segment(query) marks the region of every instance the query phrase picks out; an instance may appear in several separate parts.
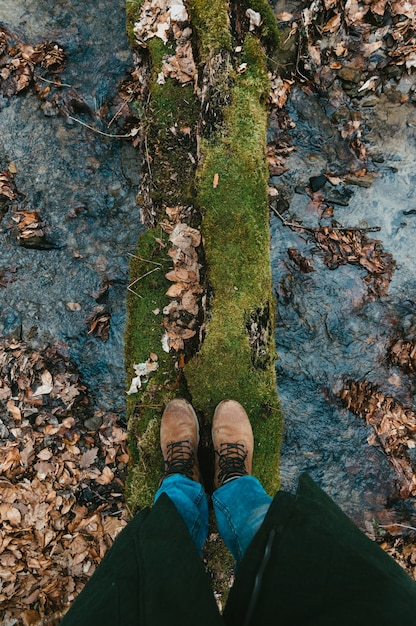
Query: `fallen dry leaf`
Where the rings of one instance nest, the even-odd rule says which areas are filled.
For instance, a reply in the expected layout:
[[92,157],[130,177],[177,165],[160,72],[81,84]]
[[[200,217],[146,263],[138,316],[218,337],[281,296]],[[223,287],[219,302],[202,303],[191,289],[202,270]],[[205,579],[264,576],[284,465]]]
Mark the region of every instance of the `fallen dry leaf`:
[[293,18],[293,14],[288,12],[281,12],[277,14],[277,18],[279,21],[286,22],[291,21]]
[[135,393],[141,388],[142,384],[148,381],[149,374],[157,370],[159,366],[158,362],[158,358],[156,354],[151,353],[149,359],[145,362],[132,365],[136,375],[132,380],[130,387],[128,391],[127,390],[127,395]]
[[86,321],[89,326],[88,334],[92,334],[100,339],[105,343],[109,338],[110,325],[111,317],[111,313],[106,309],[105,305],[97,305],[93,310],[88,316]]
[[0,171],[0,197],[7,198],[5,199],[11,200],[15,199],[16,195],[16,188],[14,182],[14,177],[13,173],[10,169],[6,170]]
[[100,476],[95,479],[95,481],[102,485],[106,485],[111,483],[112,482],[114,478],[114,474],[108,466],[105,466]]
[[41,375],[41,379],[42,383],[33,393],[33,397],[49,394],[53,388],[53,382],[51,373],[47,370],[44,370]]
[[174,55],[165,58],[162,65],[162,72],[164,79],[169,77],[178,81],[182,84],[192,82],[196,83],[198,75],[197,70],[193,56],[192,45],[190,41],[188,41],[183,44],[178,44]]
[[323,28],[323,32],[328,32],[332,33],[336,32],[339,28],[341,23],[341,14],[335,14],[334,16],[330,18]]

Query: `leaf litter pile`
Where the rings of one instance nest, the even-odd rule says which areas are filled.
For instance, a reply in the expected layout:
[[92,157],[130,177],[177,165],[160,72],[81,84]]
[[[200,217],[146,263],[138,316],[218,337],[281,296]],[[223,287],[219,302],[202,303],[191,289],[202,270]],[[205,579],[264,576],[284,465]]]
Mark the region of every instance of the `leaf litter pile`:
[[20,41],[16,42],[7,31],[2,28],[0,31],[0,69],[1,85],[0,89],[2,94],[7,97],[14,95],[28,88],[34,81],[37,78],[47,71],[53,73],[62,71],[66,57],[65,53],[61,47],[56,43],[52,42],[46,42],[34,46]]
[[[123,500],[125,471],[128,463],[127,435],[114,414],[94,415],[87,394],[76,369],[68,360],[65,345],[54,345],[36,349],[23,342],[3,340],[0,344],[0,405],[1,409],[0,488],[0,600],[2,625],[22,624],[53,623],[54,616],[58,619],[64,609],[78,594],[98,565],[118,534],[127,523],[127,514]],[[92,424],[102,423],[98,430]]]
[[367,424],[372,425],[375,434],[369,440],[370,445],[378,445],[383,449],[395,469],[399,484],[400,495],[403,499],[412,496],[416,496],[416,476],[414,472],[414,461],[415,455],[411,453],[416,447],[416,414],[411,410],[403,406],[395,399],[382,393],[378,388],[367,381],[363,380],[359,382],[347,381],[339,394],[344,406],[366,420]]
[[204,289],[200,283],[200,266],[197,249],[201,242],[201,235],[199,231],[182,221],[182,207],[168,208],[166,210],[169,219],[165,220],[161,227],[169,234],[169,240],[172,244],[168,251],[168,255],[173,259],[173,269],[166,274],[166,278],[173,283],[165,294],[173,299],[163,310],[166,333],[162,339],[163,348],[168,352],[172,349],[177,352],[185,350],[185,342],[195,337],[200,341],[200,337],[197,332],[202,332],[200,317],[205,302]]

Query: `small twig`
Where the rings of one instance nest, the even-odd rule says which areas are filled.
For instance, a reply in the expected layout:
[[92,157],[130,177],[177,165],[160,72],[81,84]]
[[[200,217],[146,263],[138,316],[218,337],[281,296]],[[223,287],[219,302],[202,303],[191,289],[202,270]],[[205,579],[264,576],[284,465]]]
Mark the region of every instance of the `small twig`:
[[[119,510],[118,510],[108,513],[105,511],[103,511],[104,517],[116,517],[123,513]],[[113,497],[122,497],[123,495],[122,493],[118,494],[112,494],[114,493],[110,494]],[[122,521],[121,519],[118,521]]]
[[123,109],[128,104],[127,101],[123,101],[118,109],[111,119],[107,125],[108,129],[116,119],[120,116]]
[[393,526],[396,526],[411,530],[416,531],[416,528],[414,527],[403,524],[393,522],[393,523],[385,525],[379,524],[377,524],[377,527],[382,528],[389,528]]
[[140,408],[148,408],[160,410],[164,408],[164,407],[163,403],[157,404],[146,404],[140,403]]
[[150,181],[152,181],[152,173],[150,165],[149,155],[147,141],[147,136],[148,135],[144,134],[144,143],[146,156],[146,160],[148,168],[149,173]]
[[68,115],[67,117],[72,120],[89,129],[94,132],[107,137],[112,138],[128,138],[133,136],[131,132],[128,134],[111,134],[103,132],[80,120],[71,116],[72,115]]
[[271,205],[270,206],[270,207],[275,214],[279,217],[282,222],[284,226],[287,226],[291,228],[300,229],[304,230],[313,234],[317,230],[310,227],[307,227],[295,222],[290,222],[285,219],[277,210],[276,208]]
[[308,81],[308,78],[302,74],[302,73],[299,68],[299,64],[301,57],[301,43],[299,40],[297,48],[296,69],[296,71],[299,76],[306,81]]
[[72,85],[64,83],[60,83],[56,81],[52,81],[45,78],[37,74],[35,74],[35,78],[50,84],[52,84],[59,87],[66,87],[70,88],[73,86]]
[[157,265],[162,268],[162,264],[158,262],[153,261],[131,253],[126,253],[133,258],[139,259],[139,260],[150,263],[156,265]]
[[[313,234],[320,231],[322,227],[320,228],[313,228],[302,225],[296,222],[289,222],[278,212],[276,208],[270,205],[271,210],[278,216],[284,225],[294,229],[300,229],[309,232]],[[376,226],[376,227],[359,228],[357,227],[329,227],[332,231],[347,232],[359,232],[363,233],[370,232],[378,232],[382,229]]]
[[130,288],[145,277],[154,272],[160,269],[160,267],[156,267],[141,276],[128,285],[127,289],[132,293],[137,296],[141,298],[143,298],[143,297],[132,289]]

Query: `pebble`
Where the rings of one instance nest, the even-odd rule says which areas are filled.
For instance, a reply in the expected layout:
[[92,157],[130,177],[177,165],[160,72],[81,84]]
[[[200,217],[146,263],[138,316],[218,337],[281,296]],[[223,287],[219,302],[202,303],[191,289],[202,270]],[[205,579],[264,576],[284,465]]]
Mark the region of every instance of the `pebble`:
[[354,185],[362,187],[367,188],[371,187],[374,181],[374,176],[370,173],[369,173],[364,176],[360,177],[352,176],[347,176],[345,179],[346,184],[350,185]]
[[358,70],[353,68],[348,67],[344,67],[339,70],[338,75],[341,79],[341,80],[345,82],[354,83],[358,84],[360,82],[361,78],[361,71]]
[[309,185],[312,191],[315,192],[321,189],[326,184],[327,180],[326,176],[322,174],[321,175],[315,176],[310,177],[309,181]]
[[88,430],[93,431],[97,431],[101,426],[103,422],[102,417],[97,415],[88,418],[84,421],[84,425]]
[[349,201],[351,197],[353,192],[351,190],[344,188],[340,189],[334,189],[329,191],[328,194],[325,194],[327,200],[332,203],[336,205],[343,206],[349,206]]

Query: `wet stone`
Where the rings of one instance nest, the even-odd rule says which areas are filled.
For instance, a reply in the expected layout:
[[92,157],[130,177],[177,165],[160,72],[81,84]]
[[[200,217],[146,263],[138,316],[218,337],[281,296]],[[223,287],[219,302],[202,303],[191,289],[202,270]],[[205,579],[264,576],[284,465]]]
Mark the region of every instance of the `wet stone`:
[[349,83],[358,84],[361,79],[361,71],[353,68],[348,67],[344,67],[339,70],[338,75],[342,81]]
[[314,176],[310,177],[309,182],[310,187],[313,192],[319,191],[322,187],[323,188],[327,181],[327,179],[325,175],[321,175],[317,176]]
[[345,181],[347,185],[355,185],[360,187],[369,188],[371,187],[374,181],[374,177],[371,173],[367,173],[367,174],[361,177],[355,176],[346,176]]
[[362,99],[360,103],[362,107],[372,107],[376,106],[379,102],[379,98],[375,95],[368,95]]
[[326,200],[336,205],[344,206],[348,206],[351,197],[353,193],[352,191],[346,188],[337,189],[329,190],[325,195]]
[[103,422],[102,418],[103,417],[94,415],[95,416],[90,417],[84,421],[84,425],[88,430],[93,431],[97,431],[101,426]]
[[334,123],[338,124],[341,122],[349,120],[350,112],[348,108],[349,107],[344,106],[337,108],[334,112],[332,116],[332,119]]

